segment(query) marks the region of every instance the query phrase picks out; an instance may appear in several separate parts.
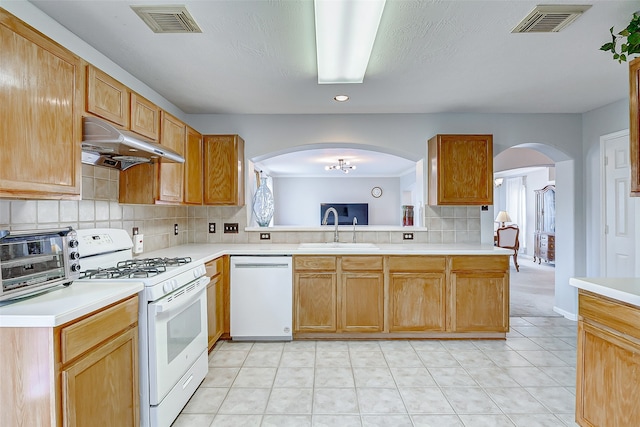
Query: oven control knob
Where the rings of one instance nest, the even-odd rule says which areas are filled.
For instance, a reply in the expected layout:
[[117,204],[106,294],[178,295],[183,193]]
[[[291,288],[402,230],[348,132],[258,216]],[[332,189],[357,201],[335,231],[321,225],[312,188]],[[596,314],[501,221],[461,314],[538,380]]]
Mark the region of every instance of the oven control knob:
[[71,252],[69,255],[70,259],[75,260],[79,259],[80,257],[79,253],[77,252]]
[[72,264],[70,267],[70,268],[72,272],[76,272],[80,271],[80,267],[81,268],[79,264]]
[[176,279],[172,279],[172,287],[174,290],[177,289],[178,285],[178,283]]
[[69,247],[72,248],[77,248],[78,246],[78,240],[72,239],[70,240],[69,241]]
[[163,286],[163,290],[166,292],[168,292],[172,291],[172,287],[170,282],[165,282]]

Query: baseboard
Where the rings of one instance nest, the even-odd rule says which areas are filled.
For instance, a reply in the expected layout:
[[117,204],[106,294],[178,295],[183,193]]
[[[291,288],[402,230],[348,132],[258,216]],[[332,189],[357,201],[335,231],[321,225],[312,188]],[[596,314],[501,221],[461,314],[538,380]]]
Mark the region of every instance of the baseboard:
[[556,306],[553,307],[554,312],[555,312],[570,320],[575,321],[577,321],[577,314],[569,312],[559,308]]

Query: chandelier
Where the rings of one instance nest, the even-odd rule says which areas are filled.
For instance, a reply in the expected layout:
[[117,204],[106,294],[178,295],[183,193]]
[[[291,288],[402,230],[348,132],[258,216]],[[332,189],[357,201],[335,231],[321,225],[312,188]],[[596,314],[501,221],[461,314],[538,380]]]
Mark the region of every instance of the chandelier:
[[339,159],[337,165],[335,165],[325,166],[325,170],[340,170],[346,174],[351,170],[355,170],[356,166],[355,165],[351,165],[349,161],[345,161],[344,159]]

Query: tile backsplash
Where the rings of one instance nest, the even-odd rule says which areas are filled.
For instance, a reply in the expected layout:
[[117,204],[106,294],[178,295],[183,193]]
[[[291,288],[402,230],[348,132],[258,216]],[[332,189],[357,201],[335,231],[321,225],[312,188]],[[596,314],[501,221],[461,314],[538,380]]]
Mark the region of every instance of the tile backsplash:
[[[333,232],[271,231],[271,240],[261,241],[257,231],[246,232],[248,207],[177,206],[159,205],[128,205],[118,203],[119,171],[95,166],[83,165],[82,174],[82,200],[77,201],[59,200],[0,200],[0,229],[24,230],[71,226],[78,229],[111,227],[125,229],[131,234],[133,227],[138,227],[140,233],[144,235],[145,252],[188,243],[293,243],[329,241],[333,238]],[[415,243],[480,243],[480,207],[429,207],[424,208],[424,221],[429,231],[412,230]],[[356,231],[357,242],[384,243],[402,243],[402,231]],[[223,233],[223,223],[238,223],[239,232],[235,234]],[[352,236],[351,232],[341,231],[341,241],[348,241]],[[216,233],[208,233],[208,223],[216,223]],[[174,235],[174,224],[178,224],[178,235]]]

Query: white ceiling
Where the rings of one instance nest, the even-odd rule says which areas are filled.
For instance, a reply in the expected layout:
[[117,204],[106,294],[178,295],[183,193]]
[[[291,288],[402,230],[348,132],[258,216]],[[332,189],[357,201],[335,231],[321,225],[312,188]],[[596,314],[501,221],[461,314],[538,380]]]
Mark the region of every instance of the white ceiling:
[[[435,113],[439,112],[546,113],[581,113],[624,98],[627,92],[627,67],[613,61],[609,55],[597,49],[610,38],[609,27],[624,28],[640,5],[640,1],[622,0],[538,0],[544,4],[593,4],[592,8],[567,28],[557,33],[511,34],[512,28],[533,9],[538,1],[520,0],[388,0],[363,84],[317,85],[313,0],[165,0],[145,1],[31,0],[33,4],[152,88],[187,113],[313,114],[336,113]],[[131,9],[130,5],[159,4],[184,4],[202,29],[203,34],[154,34]],[[331,99],[340,92],[350,95],[351,101],[339,104]]]
[[[133,0],[64,0],[30,0],[33,4],[188,114],[274,114],[417,113],[467,112],[472,113],[582,113],[624,98],[628,90],[627,65],[614,62],[609,54],[599,51],[599,47],[610,39],[609,28],[623,29],[627,24],[633,12],[640,9],[640,1],[622,0],[539,0],[543,4],[592,4],[591,8],[567,28],[557,33],[512,34],[511,30],[540,2],[527,0],[388,0],[363,84],[317,85],[313,0]],[[202,29],[203,34],[154,34],[131,9],[129,5],[184,4]],[[317,152],[306,160],[301,153],[293,153],[269,166],[274,174],[284,175],[283,165],[297,165],[297,169],[311,171],[313,162],[329,154]],[[406,171],[404,160],[385,157],[374,169]],[[347,103],[335,103],[333,96],[347,93],[351,98]],[[358,165],[365,174],[367,162]],[[347,157],[343,150],[334,159]]]
[[343,178],[346,174],[338,170],[325,171],[324,167],[338,164],[338,159],[342,159],[356,166],[356,169],[349,172],[348,177],[397,177],[415,171],[416,162],[389,154],[372,151],[350,148],[318,148],[299,151],[274,156],[255,163],[257,169],[262,169],[272,177],[332,177]]

